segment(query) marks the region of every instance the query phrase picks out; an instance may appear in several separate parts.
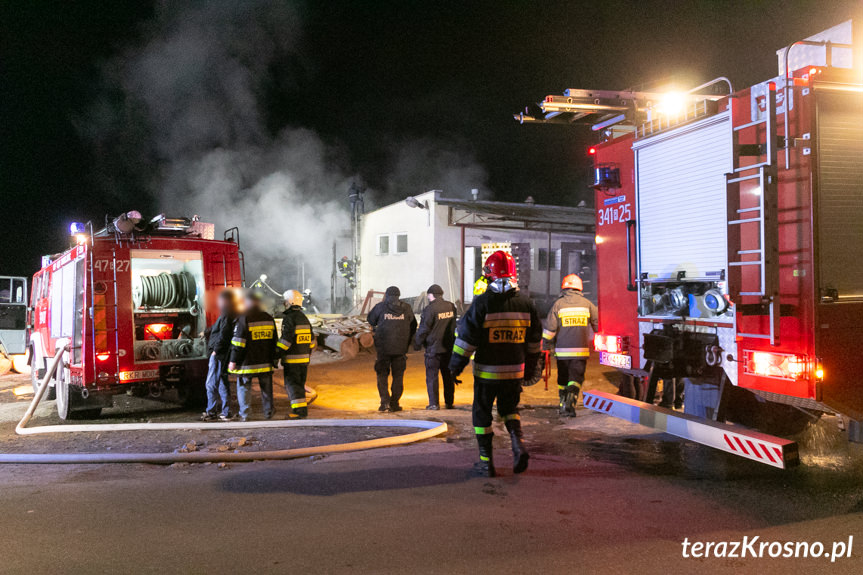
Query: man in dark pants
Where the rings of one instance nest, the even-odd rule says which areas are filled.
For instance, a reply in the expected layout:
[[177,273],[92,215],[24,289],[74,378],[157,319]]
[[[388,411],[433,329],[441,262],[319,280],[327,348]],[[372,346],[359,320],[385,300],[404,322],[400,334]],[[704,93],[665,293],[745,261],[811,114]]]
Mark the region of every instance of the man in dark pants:
[[575,407],[584,379],[587,361],[590,351],[591,330],[598,332],[598,312],[596,306],[583,296],[583,282],[577,274],[569,274],[562,279],[562,294],[552,307],[546,321],[546,328],[543,332],[543,339],[550,347],[553,343],[557,365],[560,415],[576,417]]
[[496,473],[493,463],[493,450],[492,409],[496,400],[498,413],[510,435],[512,445],[514,474],[527,470],[529,455],[523,440],[518,406],[523,380],[533,377],[541,351],[542,327],[535,308],[530,300],[519,293],[516,282],[516,265],[512,256],[500,250],[492,254],[486,261],[490,283],[486,292],[477,296],[459,323],[458,336],[454,345],[450,368],[453,376],[457,377],[466,367],[474,353],[474,387],[473,420],[479,451],[479,461],[475,467],[479,474],[494,478]]
[[425,409],[436,410],[440,409],[438,371],[443,381],[444,397],[446,409],[453,409],[455,384],[449,369],[449,364],[455,339],[456,309],[454,304],[443,299],[443,290],[438,284],[434,284],[427,289],[429,303],[423,311],[415,340],[415,349],[425,348],[426,379],[429,404]]
[[[400,301],[400,291],[395,285],[386,289],[384,300],[376,305],[369,314],[367,320],[374,330],[377,359],[375,366],[379,394],[381,402],[378,411],[388,411],[396,412],[402,410],[399,401],[403,392],[403,379],[406,368],[406,355],[417,327],[416,319],[410,306]],[[390,393],[389,384],[390,371],[392,375],[392,388]]]
[[228,368],[229,373],[238,375],[237,386],[237,397],[240,408],[239,416],[242,421],[247,421],[251,411],[251,387],[253,378],[257,378],[260,389],[265,419],[271,419],[274,412],[272,380],[273,365],[276,358],[276,347],[277,337],[273,317],[262,309],[260,293],[249,291],[246,297],[246,312],[237,319],[232,340],[232,346]]
[[201,418],[204,422],[218,420],[227,421],[231,419],[229,411],[230,395],[230,388],[228,380],[227,365],[235,323],[236,309],[235,295],[233,289],[224,289],[219,295],[219,302],[220,315],[216,321],[210,328],[207,342],[208,360],[208,372],[206,381],[207,407]]
[[283,295],[286,308],[282,323],[281,335],[277,345],[282,356],[281,361],[284,372],[284,383],[291,402],[291,410],[288,415],[287,419],[301,419],[308,416],[305,385],[312,351],[317,344],[309,321],[302,310],[304,296],[299,290],[286,290]]

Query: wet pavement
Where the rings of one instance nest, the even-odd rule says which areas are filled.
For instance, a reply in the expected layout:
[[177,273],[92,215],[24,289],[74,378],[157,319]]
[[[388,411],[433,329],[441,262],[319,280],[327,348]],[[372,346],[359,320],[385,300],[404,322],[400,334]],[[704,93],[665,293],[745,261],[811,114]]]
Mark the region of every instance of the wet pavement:
[[[541,383],[525,390],[522,413],[528,445],[533,455],[528,473],[514,477],[509,469],[508,438],[496,422],[496,458],[502,477],[490,480],[469,475],[475,455],[469,408],[470,381],[457,388],[457,410],[427,411],[421,355],[411,354],[402,413],[378,415],[372,357],[363,354],[356,361],[313,366],[309,380],[320,396],[311,409],[311,417],[428,419],[448,422],[448,435],[410,446],[284,462],[215,465],[9,466],[0,468],[0,506],[4,511],[6,550],[0,572],[272,572],[481,573],[533,569],[555,573],[576,570],[622,573],[716,572],[725,573],[785,573],[804,569],[843,573],[858,573],[863,563],[863,448],[846,443],[834,417],[826,417],[799,436],[802,465],[794,470],[779,470],[579,408],[578,418],[561,420],[556,413],[556,386]],[[120,448],[174,449],[191,439],[206,449],[228,443],[238,432],[173,433],[167,437],[140,433],[121,438],[17,437],[11,433],[27,402],[1,392],[12,385],[6,378],[0,379],[0,449],[36,451],[58,449],[103,449],[107,442],[121,442]],[[731,541],[746,536],[772,541],[820,541],[826,545],[856,537],[851,558],[683,558],[682,540]],[[103,421],[182,421],[195,419],[197,413],[143,403],[112,410]],[[352,432],[335,437],[320,429],[249,433],[255,442],[297,445],[316,441],[351,440]],[[614,391],[614,373],[590,366],[586,388]],[[57,423],[49,401],[39,408],[34,425]],[[284,415],[287,399],[282,390],[277,395],[277,407]]]

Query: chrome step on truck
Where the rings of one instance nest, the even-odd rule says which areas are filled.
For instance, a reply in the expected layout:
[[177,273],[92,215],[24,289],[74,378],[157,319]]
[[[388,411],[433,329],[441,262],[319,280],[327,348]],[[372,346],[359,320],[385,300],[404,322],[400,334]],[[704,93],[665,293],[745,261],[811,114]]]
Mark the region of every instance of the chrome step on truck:
[[796,442],[762,433],[740,426],[717,422],[601,391],[586,391],[583,397],[583,405],[591,410],[645,426],[666,433],[761,463],[782,469],[794,467],[799,464],[798,446]]

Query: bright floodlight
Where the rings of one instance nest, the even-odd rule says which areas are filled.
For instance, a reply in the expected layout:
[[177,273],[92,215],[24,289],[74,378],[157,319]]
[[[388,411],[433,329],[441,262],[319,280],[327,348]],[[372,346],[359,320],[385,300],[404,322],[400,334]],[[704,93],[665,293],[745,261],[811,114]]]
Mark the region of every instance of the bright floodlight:
[[667,116],[678,116],[684,113],[687,101],[685,94],[678,92],[669,92],[663,95],[658,107],[661,113]]
[[423,206],[422,205],[415,197],[411,196],[405,199],[405,203],[410,207],[415,208],[420,208]]

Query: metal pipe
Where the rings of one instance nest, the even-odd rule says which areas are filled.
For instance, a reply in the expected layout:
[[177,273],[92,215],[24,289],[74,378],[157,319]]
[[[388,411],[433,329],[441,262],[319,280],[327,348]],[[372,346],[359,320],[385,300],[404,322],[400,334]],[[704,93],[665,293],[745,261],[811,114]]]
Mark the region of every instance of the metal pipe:
[[727,77],[721,76],[723,77],[718,77],[708,82],[702,84],[696,87],[689,90],[688,93],[692,94],[697,92],[704,88],[708,87],[717,83],[724,82],[728,85],[729,94],[733,94],[734,92],[731,81]]

